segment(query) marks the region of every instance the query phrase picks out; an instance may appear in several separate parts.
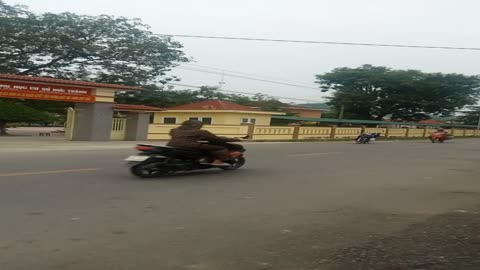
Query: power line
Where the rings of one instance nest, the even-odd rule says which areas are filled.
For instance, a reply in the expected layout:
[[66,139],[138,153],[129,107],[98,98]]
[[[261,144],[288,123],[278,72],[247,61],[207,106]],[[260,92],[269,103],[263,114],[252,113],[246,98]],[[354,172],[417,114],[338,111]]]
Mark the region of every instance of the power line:
[[[286,97],[269,95],[266,94],[266,96],[273,97],[273,98],[289,100],[296,101],[309,102],[320,103],[324,103],[324,102],[316,100],[312,100],[295,98]],[[255,93],[247,92],[230,90],[220,89],[210,89],[217,92],[224,92],[237,94],[250,95],[254,96],[255,95],[259,93]],[[189,87],[201,89],[203,87],[199,86],[191,85],[186,84],[172,83],[168,82],[167,85]]]
[[[283,99],[290,100],[306,102],[321,103],[326,103],[323,101],[314,100],[302,99],[294,98],[264,94],[267,96],[279,99]],[[259,94],[259,93],[255,93],[239,91],[220,89],[210,89],[213,91],[219,92],[236,93],[234,94],[254,95]],[[433,102],[417,101],[407,100],[395,99],[395,101],[400,102],[406,102],[419,105],[434,105],[437,103]],[[199,86],[184,84],[167,82],[168,85],[176,86],[189,87],[201,89],[202,87],[203,86]],[[357,102],[353,100],[349,100],[351,101],[343,101],[344,104],[351,104]]]
[[[317,103],[326,103],[323,101],[313,100],[294,98],[289,97],[277,96],[265,94],[266,96],[278,99],[306,102]],[[255,93],[239,91],[230,90],[222,89],[209,89],[216,92],[222,92],[238,94],[247,95],[253,96],[260,93]],[[186,87],[188,87],[200,89],[203,87],[202,86],[198,86],[185,84],[175,83],[168,82],[167,85]],[[423,105],[429,105],[434,104],[436,103],[428,102],[417,102],[408,100],[395,100],[397,101],[401,101],[406,102]],[[469,111],[457,111],[460,112],[471,112]],[[351,103],[352,101],[348,102],[344,102],[347,103]]]
[[252,80],[266,82],[277,84],[290,86],[304,88],[316,90],[318,91],[322,89],[318,88],[317,88],[306,86],[296,84],[286,83],[275,81],[263,79],[261,79],[249,77],[221,72],[210,71],[208,70],[203,69],[199,69],[184,67],[177,67],[175,68],[193,71],[208,73],[215,74],[219,75],[239,78]]
[[217,67],[214,67],[202,65],[187,63],[185,64],[181,64],[185,66],[190,66],[204,68],[227,72],[232,73],[239,74],[256,77],[269,79],[279,81],[292,82],[290,83],[303,84],[307,86],[314,87],[315,87],[313,83],[308,83],[299,81],[291,80],[275,77],[260,75],[251,73],[247,73],[238,71],[229,70]]
[[233,40],[254,41],[269,42],[297,43],[313,44],[336,45],[359,46],[387,47],[402,48],[427,49],[459,50],[480,51],[480,47],[461,47],[445,46],[423,45],[394,44],[372,43],[347,42],[325,41],[301,40],[279,39],[260,38],[238,37],[216,36],[195,35],[173,34],[152,34],[159,36],[191,38],[212,39]]

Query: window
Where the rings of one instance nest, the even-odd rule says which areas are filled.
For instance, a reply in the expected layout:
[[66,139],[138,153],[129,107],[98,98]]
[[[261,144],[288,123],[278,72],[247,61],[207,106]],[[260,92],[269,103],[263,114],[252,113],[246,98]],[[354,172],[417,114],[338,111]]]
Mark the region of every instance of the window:
[[154,123],[154,120],[155,118],[153,113],[152,112],[149,116],[149,122],[150,124]]
[[212,124],[212,118],[210,117],[190,117],[189,120],[194,120],[201,121],[205,124],[209,125]]
[[250,123],[250,124],[254,124],[256,123],[256,119],[250,118],[252,119],[244,118],[243,117],[242,122],[243,124]]
[[212,124],[212,118],[210,117],[203,117],[201,121],[205,124],[210,125]]
[[176,117],[164,117],[164,119],[163,123],[166,124],[176,124]]

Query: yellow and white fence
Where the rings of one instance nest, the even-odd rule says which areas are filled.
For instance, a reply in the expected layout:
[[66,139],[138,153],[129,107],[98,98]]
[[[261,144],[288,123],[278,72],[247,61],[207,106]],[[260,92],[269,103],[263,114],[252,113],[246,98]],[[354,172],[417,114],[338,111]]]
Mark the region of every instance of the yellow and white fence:
[[[317,127],[295,126],[264,126],[242,125],[207,125],[203,128],[219,136],[234,137],[242,137],[247,135],[253,140],[298,140],[321,139],[350,138],[354,138],[361,133],[362,128],[340,127]],[[436,129],[410,128],[365,128],[364,131],[368,133],[381,133],[381,137],[396,138],[416,138],[427,137]],[[169,133],[172,128],[178,127],[178,125],[158,124],[152,124],[149,126],[148,137],[149,140],[167,140],[170,138]],[[467,137],[480,136],[480,131],[469,129],[452,129],[454,130],[445,130],[456,137]]]

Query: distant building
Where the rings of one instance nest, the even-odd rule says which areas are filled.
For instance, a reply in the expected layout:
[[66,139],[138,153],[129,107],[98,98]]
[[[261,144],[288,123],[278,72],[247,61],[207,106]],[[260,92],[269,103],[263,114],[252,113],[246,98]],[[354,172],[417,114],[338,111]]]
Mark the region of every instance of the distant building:
[[294,106],[304,107],[309,108],[322,110],[324,112],[328,112],[332,110],[332,107],[329,105],[325,103],[307,103],[303,104],[297,104]]
[[323,110],[297,106],[296,105],[294,106],[282,107],[281,109],[287,112],[294,114],[294,115],[299,117],[316,118],[321,118]]
[[282,107],[282,109],[290,113],[292,113],[299,117],[314,118],[321,118],[323,112],[327,112],[331,110],[329,106],[324,103],[308,103],[306,104],[293,104],[288,106]]
[[164,111],[154,113],[153,124],[179,124],[187,120],[197,120],[201,121],[207,125],[239,125],[243,124],[270,125],[272,115],[284,115],[284,113],[274,112],[260,111],[257,109],[222,100],[209,100],[205,101],[177,106],[168,108]]

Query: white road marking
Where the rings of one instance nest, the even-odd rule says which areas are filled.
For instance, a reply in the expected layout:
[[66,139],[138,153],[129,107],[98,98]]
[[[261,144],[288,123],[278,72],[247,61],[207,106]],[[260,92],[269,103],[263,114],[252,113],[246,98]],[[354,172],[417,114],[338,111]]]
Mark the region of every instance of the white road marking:
[[0,174],[0,177],[22,176],[39,175],[57,174],[68,173],[85,172],[101,170],[98,168],[84,168],[82,169],[77,169],[59,170],[45,171],[29,172],[9,173]]
[[413,147],[408,147],[406,148],[413,149],[426,148],[430,148],[434,146],[411,146]]
[[290,157],[297,157],[308,156],[325,155],[340,154],[343,152],[319,152],[317,153],[305,153],[297,154],[293,154],[287,155]]

